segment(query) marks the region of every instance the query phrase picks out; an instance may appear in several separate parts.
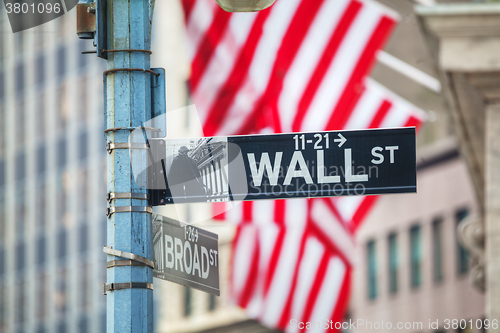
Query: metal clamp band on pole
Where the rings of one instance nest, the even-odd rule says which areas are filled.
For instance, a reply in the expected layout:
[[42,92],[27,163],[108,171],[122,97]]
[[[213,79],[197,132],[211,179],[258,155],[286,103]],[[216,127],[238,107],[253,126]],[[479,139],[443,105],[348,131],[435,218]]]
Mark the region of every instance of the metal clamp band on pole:
[[142,193],[129,193],[131,192],[125,193],[117,193],[111,192],[113,193],[107,193],[107,201],[110,202],[113,200],[118,199],[129,199],[144,200],[148,200],[149,197],[148,194]]
[[145,150],[149,149],[148,145],[147,144],[139,143],[114,143],[108,142],[106,146],[106,149],[110,155],[112,151],[116,149],[145,149]]
[[108,207],[107,210],[107,215],[109,218],[112,214],[117,213],[129,212],[142,213],[148,213],[152,214],[154,212],[153,211],[152,207],[146,206],[119,206],[117,207]]
[[106,284],[106,282],[103,286],[103,294],[105,295],[110,291],[120,290],[125,289],[131,289],[135,288],[144,289],[148,289],[153,290],[153,285],[152,283],[142,282],[127,282],[123,283],[114,283]]
[[103,50],[103,53],[108,53],[125,52],[142,52],[152,54],[152,51],[144,49],[111,49],[109,50]]
[[114,260],[107,262],[107,268],[117,267],[126,266],[147,266],[146,264],[132,260]]
[[113,132],[115,132],[121,130],[126,130],[131,131],[135,130],[139,128],[142,128],[147,131],[161,132],[163,130],[151,127],[117,127],[115,128],[109,128],[104,130],[104,133]]
[[114,68],[116,69],[112,69],[104,71],[104,75],[108,76],[106,75],[112,74],[118,72],[142,72],[149,73],[158,77],[160,74],[153,71],[149,69],[133,68]]
[[154,269],[154,262],[151,260],[141,256],[131,253],[121,251],[113,249],[112,247],[104,246],[103,248],[103,252],[107,254],[115,256],[132,260],[142,263]]

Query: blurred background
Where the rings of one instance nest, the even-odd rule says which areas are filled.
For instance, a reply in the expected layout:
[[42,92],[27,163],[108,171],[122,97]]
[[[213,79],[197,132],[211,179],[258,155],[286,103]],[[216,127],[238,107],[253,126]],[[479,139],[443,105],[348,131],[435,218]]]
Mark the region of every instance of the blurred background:
[[[424,326],[400,330],[404,332],[484,332],[485,328],[444,328],[445,319],[483,320],[492,308],[485,293],[484,236],[490,214],[489,197],[495,191],[487,191],[488,184],[494,184],[495,157],[489,157],[498,146],[495,118],[487,118],[499,97],[497,74],[500,69],[500,4],[475,1],[378,0],[399,14],[400,20],[373,69],[371,77],[405,99],[424,110],[427,118],[417,137],[417,165],[418,193],[382,196],[358,232],[350,300],[346,320],[405,322],[422,322]],[[0,198],[0,332],[104,332],[106,325],[106,298],[101,291],[106,278],[106,255],[101,251],[106,242],[106,154],[103,130],[102,74],[107,64],[93,54],[82,55],[82,51],[93,50],[91,42],[77,39],[75,10],[43,25],[13,34],[3,5],[0,10]],[[219,234],[221,295],[217,297],[158,279],[154,281],[155,331],[160,332],[271,332],[231,302],[228,289],[230,249],[234,233],[233,226],[207,221],[204,227]],[[156,4],[152,37],[152,67],[164,67],[167,72],[167,112],[192,104],[186,84],[190,73],[182,8],[179,0],[159,0]],[[198,120],[186,114],[176,119],[168,135],[174,137],[190,132]],[[196,208],[187,206],[159,209],[163,214],[191,216],[197,214]],[[439,321],[439,327],[429,328],[429,321]],[[359,326],[356,332],[371,332],[369,328]],[[478,44],[495,39],[490,47]]]

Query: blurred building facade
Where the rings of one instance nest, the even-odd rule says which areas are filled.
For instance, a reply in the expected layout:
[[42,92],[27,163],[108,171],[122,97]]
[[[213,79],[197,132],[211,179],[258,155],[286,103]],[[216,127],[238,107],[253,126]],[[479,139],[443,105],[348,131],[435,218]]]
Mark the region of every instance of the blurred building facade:
[[[420,151],[417,160],[418,194],[382,196],[358,234],[357,265],[355,270],[349,319],[359,322],[356,332],[372,332],[381,322],[390,323],[394,329],[400,322],[404,332],[484,332],[476,327],[485,327],[480,322],[485,319],[485,296],[472,285],[469,276],[471,265],[469,256],[458,240],[457,226],[469,216],[476,215],[478,210],[471,181],[465,164],[461,158],[455,140],[444,140]],[[454,326],[453,320],[462,321],[462,331],[458,324]]]
[[0,332],[105,332],[105,298],[102,294],[102,284],[105,280],[106,256],[101,252],[106,239],[105,194],[105,142],[103,138],[102,93],[102,73],[106,63],[93,55],[80,55],[83,50],[91,49],[91,42],[79,41],[76,35],[76,10],[36,28],[13,34],[3,5],[1,6],[0,21],[1,32],[0,37],[0,211]]

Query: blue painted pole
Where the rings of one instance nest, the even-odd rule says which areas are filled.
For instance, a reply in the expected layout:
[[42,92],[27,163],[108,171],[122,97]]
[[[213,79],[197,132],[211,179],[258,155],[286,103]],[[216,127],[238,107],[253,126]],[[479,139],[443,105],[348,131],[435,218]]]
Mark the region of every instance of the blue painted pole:
[[[107,143],[127,143],[131,128],[139,126],[148,120],[151,113],[151,73],[136,71],[111,71],[109,70],[131,68],[150,69],[150,54],[146,52],[107,52],[106,97],[107,112],[106,127],[110,129],[122,127],[126,129],[107,131]],[[107,4],[107,32],[108,48],[115,50],[150,50],[150,15],[149,0],[106,0]],[[107,331],[119,333],[128,332],[153,332],[153,290],[145,288],[128,288],[107,292]],[[151,216],[148,212],[128,212],[116,212],[108,217],[107,236],[107,245],[116,250],[132,253],[153,260]],[[134,181],[131,166],[131,153],[135,159],[147,162],[147,150],[113,149],[107,158],[107,193],[138,194],[146,194],[147,191],[137,186]],[[153,284],[153,275],[152,268],[145,266],[130,266],[115,266],[107,269],[107,284],[136,282]],[[109,203],[109,207],[132,207],[130,210],[137,210],[133,207],[146,207],[149,202],[138,199],[116,199]],[[124,258],[108,255],[108,262]]]

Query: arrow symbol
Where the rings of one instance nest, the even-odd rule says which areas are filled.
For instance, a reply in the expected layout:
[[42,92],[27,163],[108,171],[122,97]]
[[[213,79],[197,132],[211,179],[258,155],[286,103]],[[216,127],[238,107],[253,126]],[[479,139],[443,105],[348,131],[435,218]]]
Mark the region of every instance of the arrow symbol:
[[339,148],[343,146],[343,145],[347,140],[343,135],[339,133],[339,135],[338,133],[339,139],[335,139],[334,142],[340,142],[338,146]]

